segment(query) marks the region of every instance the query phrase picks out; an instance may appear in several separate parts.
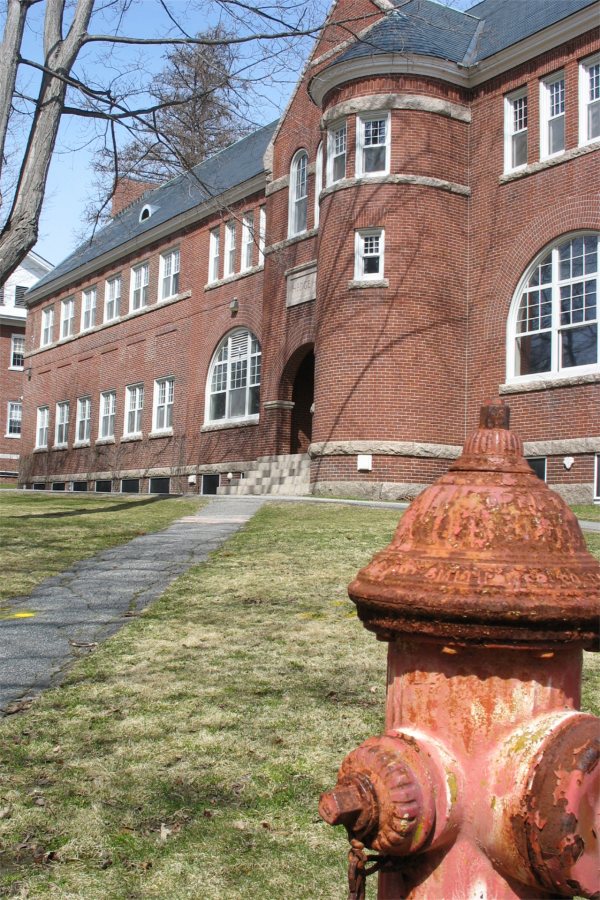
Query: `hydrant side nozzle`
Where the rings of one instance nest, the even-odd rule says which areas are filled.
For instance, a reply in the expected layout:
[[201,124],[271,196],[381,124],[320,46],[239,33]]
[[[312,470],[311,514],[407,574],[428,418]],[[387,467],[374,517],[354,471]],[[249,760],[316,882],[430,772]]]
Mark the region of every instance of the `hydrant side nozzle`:
[[345,783],[340,783],[333,789],[322,794],[320,798],[318,810],[321,817],[327,824],[334,826],[341,825],[352,825],[360,815],[364,808],[364,796],[357,783],[349,780]]

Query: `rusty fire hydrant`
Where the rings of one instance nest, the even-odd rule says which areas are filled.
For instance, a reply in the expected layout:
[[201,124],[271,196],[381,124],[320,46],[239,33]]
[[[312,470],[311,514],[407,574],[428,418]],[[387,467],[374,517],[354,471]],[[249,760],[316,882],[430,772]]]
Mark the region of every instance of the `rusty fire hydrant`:
[[379,900],[502,900],[506,898],[599,897],[599,719],[579,711],[583,649],[598,649],[600,602],[600,566],[587,551],[577,521],[561,499],[536,478],[524,459],[521,439],[508,429],[509,408],[500,403],[482,407],[479,429],[466,441],[463,453],[446,474],[415,500],[400,522],[391,544],[377,555],[348,588],[364,626],[389,643],[385,734],[367,740],[343,760],[335,788],[321,796],[319,811],[326,823],[345,825],[350,839],[350,898],[363,898],[368,868],[379,870]]

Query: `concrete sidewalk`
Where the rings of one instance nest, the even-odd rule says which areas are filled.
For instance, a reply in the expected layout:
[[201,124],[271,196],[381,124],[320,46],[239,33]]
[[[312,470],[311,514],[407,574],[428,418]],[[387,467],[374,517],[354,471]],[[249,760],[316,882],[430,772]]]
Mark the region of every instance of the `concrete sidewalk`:
[[129,616],[134,615],[163,593],[170,584],[190,567],[203,561],[251,518],[265,501],[265,497],[242,497],[238,498],[216,498],[194,515],[180,519],[163,531],[138,537],[130,542],[79,562],[69,570],[40,584],[27,599],[11,604],[8,616],[0,618],[0,715],[13,711],[42,690],[59,682],[66,669],[80,656],[123,626]]

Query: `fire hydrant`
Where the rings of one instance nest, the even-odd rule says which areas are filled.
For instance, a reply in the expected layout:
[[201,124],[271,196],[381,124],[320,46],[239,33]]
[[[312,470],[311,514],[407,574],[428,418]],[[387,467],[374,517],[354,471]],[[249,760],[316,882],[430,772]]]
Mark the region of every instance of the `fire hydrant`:
[[385,734],[367,740],[343,760],[335,788],[321,796],[319,811],[326,823],[346,826],[351,843],[349,872],[350,898],[364,898],[366,873],[378,871],[378,900],[503,900],[507,898],[600,897],[598,862],[600,750],[599,719],[579,711],[583,649],[597,649],[600,618],[600,566],[587,550],[576,518],[557,494],[537,478],[524,459],[522,441],[509,428],[509,408],[500,402],[482,407],[479,426],[450,470],[416,499],[401,520],[391,544],[375,556],[348,588],[364,626],[389,643]]

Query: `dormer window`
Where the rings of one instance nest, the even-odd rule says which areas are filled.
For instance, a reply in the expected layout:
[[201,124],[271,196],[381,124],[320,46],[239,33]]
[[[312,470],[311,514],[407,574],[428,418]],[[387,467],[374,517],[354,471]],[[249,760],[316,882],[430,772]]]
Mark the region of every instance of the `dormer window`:
[[149,219],[153,214],[157,208],[147,203],[142,209],[139,216],[139,221],[140,223]]

